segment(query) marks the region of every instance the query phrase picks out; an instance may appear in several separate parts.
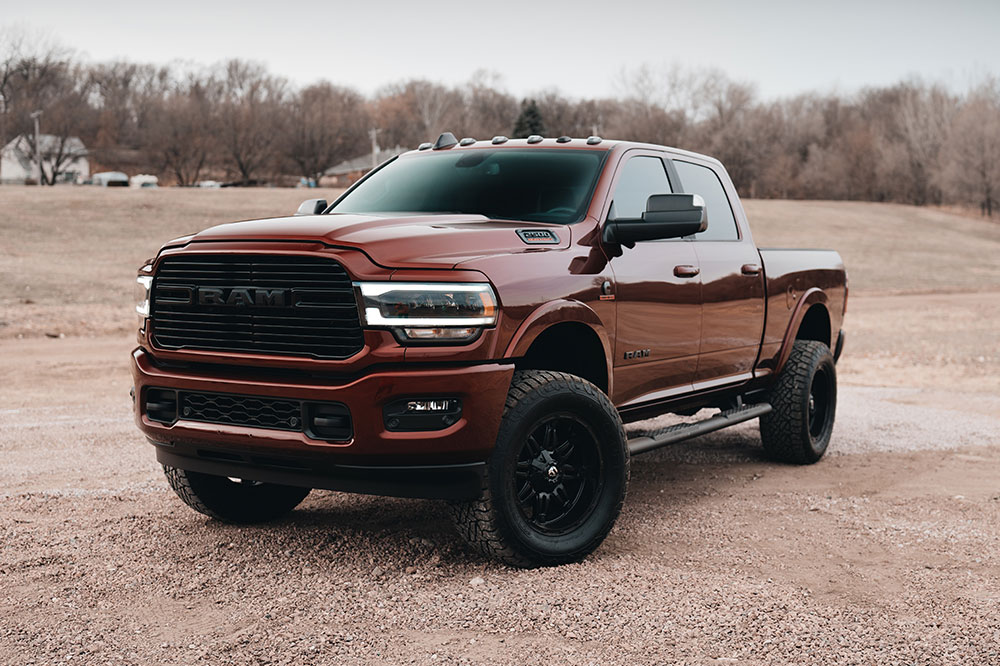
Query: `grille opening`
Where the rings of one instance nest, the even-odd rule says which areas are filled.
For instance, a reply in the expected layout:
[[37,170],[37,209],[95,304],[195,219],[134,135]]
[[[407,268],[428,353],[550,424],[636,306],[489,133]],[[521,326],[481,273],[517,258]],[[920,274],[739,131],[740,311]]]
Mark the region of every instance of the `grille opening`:
[[181,397],[181,417],[188,420],[281,430],[302,431],[301,402],[263,397],[255,397],[227,394],[182,392]]
[[333,441],[347,441],[353,437],[352,419],[348,407],[342,403],[306,402],[290,399],[218,393],[179,391],[172,389],[148,388],[146,392],[147,398],[147,414],[151,420],[171,425],[179,419],[191,421],[225,424],[264,429],[303,432],[313,439]]
[[153,281],[151,308],[151,332],[155,346],[172,350],[189,349],[239,352],[335,359],[347,358],[364,349],[364,339],[351,278],[340,263],[328,258],[299,255],[216,255],[185,254],[166,257],[160,263]]

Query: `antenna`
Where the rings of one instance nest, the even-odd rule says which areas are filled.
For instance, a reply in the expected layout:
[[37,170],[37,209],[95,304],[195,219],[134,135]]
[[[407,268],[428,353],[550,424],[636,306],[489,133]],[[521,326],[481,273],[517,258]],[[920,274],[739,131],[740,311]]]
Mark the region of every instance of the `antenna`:
[[452,132],[443,132],[434,144],[432,149],[437,150],[449,148],[458,144],[458,141]]

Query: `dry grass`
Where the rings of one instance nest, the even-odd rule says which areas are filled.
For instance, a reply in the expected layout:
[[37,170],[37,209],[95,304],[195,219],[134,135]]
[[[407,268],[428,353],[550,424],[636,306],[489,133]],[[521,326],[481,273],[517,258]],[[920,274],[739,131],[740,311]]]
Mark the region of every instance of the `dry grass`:
[[850,277],[852,293],[994,290],[1000,286],[1000,224],[938,209],[903,205],[855,202],[757,200],[744,202],[756,243],[762,247],[817,247],[837,249],[844,258]]
[[[130,311],[134,270],[168,239],[226,221],[289,214],[307,197],[335,197],[335,190],[258,189],[197,190],[166,188],[157,190],[2,187],[0,199],[0,338],[48,334],[87,335],[129,332],[134,324]],[[831,247],[843,254],[851,277],[852,296],[874,292],[975,291],[1000,289],[1000,226],[958,214],[900,205],[840,202],[755,201],[745,202],[756,240],[762,246]]]

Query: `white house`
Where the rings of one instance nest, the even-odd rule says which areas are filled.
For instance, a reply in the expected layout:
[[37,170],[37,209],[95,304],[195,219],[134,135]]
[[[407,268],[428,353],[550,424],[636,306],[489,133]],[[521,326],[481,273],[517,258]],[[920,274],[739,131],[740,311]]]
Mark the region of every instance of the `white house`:
[[[77,183],[90,177],[90,167],[86,148],[78,137],[69,137],[64,140],[60,137],[44,134],[39,137],[42,160],[47,174],[52,174],[53,164],[58,164],[57,182]],[[25,136],[20,135],[0,150],[0,184],[24,184],[29,181],[38,182],[39,172],[31,144]]]

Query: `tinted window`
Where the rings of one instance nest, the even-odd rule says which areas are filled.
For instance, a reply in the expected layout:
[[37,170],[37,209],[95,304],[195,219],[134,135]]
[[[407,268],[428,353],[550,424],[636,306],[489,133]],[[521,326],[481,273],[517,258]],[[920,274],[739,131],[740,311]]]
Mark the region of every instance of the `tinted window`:
[[653,194],[667,194],[672,192],[662,160],[656,157],[641,156],[630,158],[623,167],[615,188],[613,202],[609,218],[640,218],[646,209],[647,199]]
[[476,149],[416,154],[402,157],[380,169],[337,203],[331,211],[337,213],[453,213],[480,214],[490,218],[561,223],[577,222],[584,216],[606,155],[606,151],[526,149]]
[[695,236],[696,240],[738,240],[738,233],[733,212],[721,182],[713,170],[697,164],[674,160],[684,193],[693,193],[701,195],[705,201],[708,215],[708,228]]

